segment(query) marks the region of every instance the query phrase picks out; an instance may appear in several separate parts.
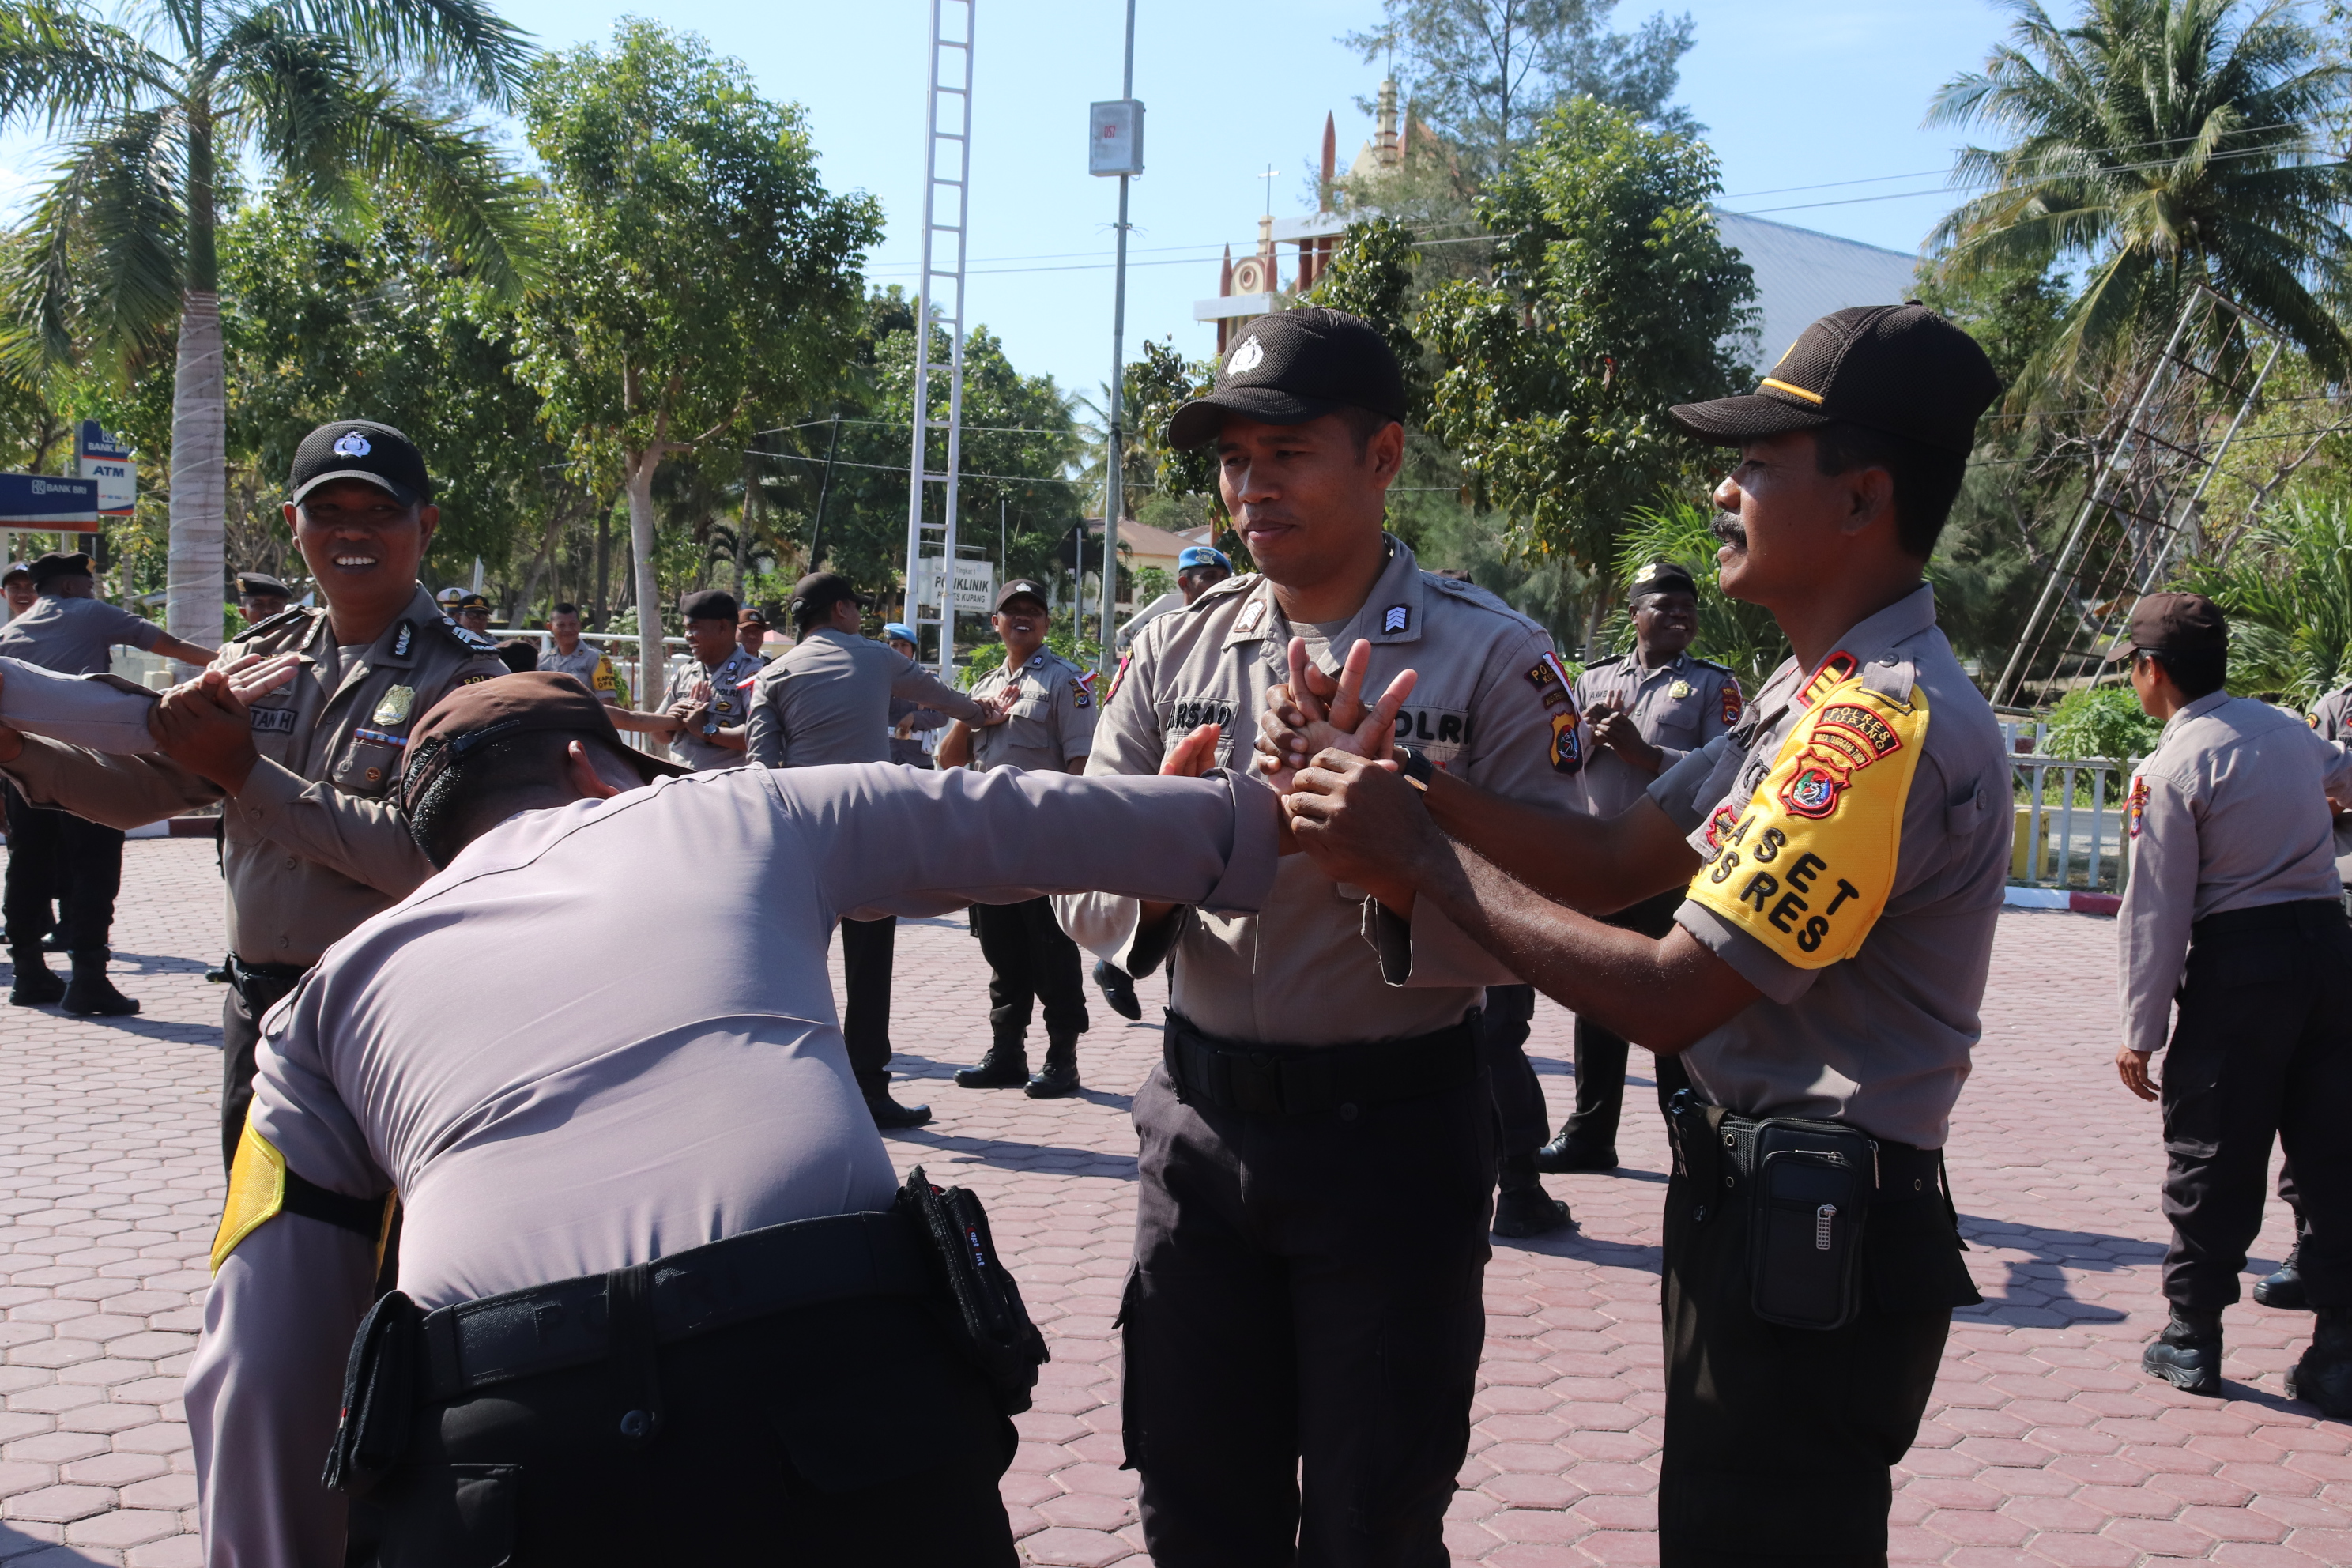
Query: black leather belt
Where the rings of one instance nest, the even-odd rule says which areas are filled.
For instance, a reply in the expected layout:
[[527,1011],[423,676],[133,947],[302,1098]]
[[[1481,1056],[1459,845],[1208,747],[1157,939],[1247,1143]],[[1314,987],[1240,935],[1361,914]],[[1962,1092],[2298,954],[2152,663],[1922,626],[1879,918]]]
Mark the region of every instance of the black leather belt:
[[1475,1011],[1448,1029],[1396,1040],[1316,1047],[1294,1047],[1226,1042],[1202,1034],[1179,1016],[1170,1013],[1163,1038],[1163,1061],[1181,1101],[1268,1117],[1297,1117],[1335,1112],[1349,1120],[1359,1106],[1426,1097],[1463,1087],[1474,1081],[1479,1066],[1475,1029],[1478,1014]]
[[256,1020],[294,988],[312,966],[272,963],[250,963],[231,953],[225,963],[229,982]]
[[[1942,1194],[1942,1154],[1940,1150],[1924,1150],[1906,1143],[1873,1138],[1874,1203],[1894,1202]],[[1718,1129],[1742,1178],[1753,1178],[1752,1160],[1756,1130],[1762,1121],[1726,1110]]]
[[2219,912],[2193,922],[2191,929],[2191,942],[2252,934],[2269,934],[2293,931],[2316,931],[2345,927],[2347,919],[2341,901],[2333,898],[2279,902]]
[[623,1307],[625,1336],[648,1326],[655,1343],[672,1342],[781,1310],[861,1296],[919,1296],[936,1292],[913,1224],[898,1213],[862,1212],[795,1222],[748,1232],[630,1268],[549,1284],[442,1308],[423,1318],[425,1372],[419,1397],[427,1404],[446,1401],[487,1386],[603,1360],[614,1354],[613,1306]]

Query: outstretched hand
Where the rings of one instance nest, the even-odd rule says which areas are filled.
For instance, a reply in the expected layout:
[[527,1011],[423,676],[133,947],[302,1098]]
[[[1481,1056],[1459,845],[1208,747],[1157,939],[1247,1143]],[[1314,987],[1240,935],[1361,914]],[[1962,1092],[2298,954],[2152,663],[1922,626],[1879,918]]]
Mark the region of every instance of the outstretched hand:
[[1325,875],[1339,882],[1363,888],[1400,914],[1411,910],[1417,885],[1412,870],[1427,856],[1443,850],[1444,838],[1410,784],[1403,779],[1392,760],[1371,760],[1334,749],[1317,753],[1309,766],[1297,772],[1294,790],[1283,802],[1295,838]]
[[252,742],[250,700],[290,679],[291,670],[272,670],[255,679],[261,666],[246,667],[241,661],[229,668],[214,668],[167,692],[149,716],[149,729],[162,752],[233,795],[239,795],[259,758]]
[[1288,649],[1290,680],[1268,690],[1266,708],[1260,717],[1255,764],[1279,794],[1293,790],[1297,771],[1320,752],[1331,750],[1368,758],[1385,759],[1392,749],[1397,716],[1417,683],[1417,670],[1402,670],[1377,701],[1367,709],[1361,697],[1371,655],[1370,643],[1359,639],[1348,652],[1338,678],[1328,676],[1307,658],[1304,639],[1293,637]]

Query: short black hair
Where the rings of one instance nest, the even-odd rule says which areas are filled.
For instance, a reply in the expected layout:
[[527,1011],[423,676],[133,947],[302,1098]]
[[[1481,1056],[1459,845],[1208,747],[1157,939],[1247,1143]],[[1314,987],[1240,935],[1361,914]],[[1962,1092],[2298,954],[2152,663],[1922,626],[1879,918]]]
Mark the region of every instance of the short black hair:
[[568,615],[578,616],[580,612],[577,605],[567,602],[553,605],[551,611],[551,616],[556,615]]
[[516,637],[500,642],[496,648],[496,656],[515,674],[538,668],[538,650],[536,643],[530,639]]
[[1898,541],[1906,553],[1923,562],[1930,556],[1962,485],[1967,460],[1965,456],[1841,419],[1813,429],[1817,471],[1826,477],[1870,468],[1885,468],[1892,479]]
[[2204,648],[2177,651],[2136,650],[2161,665],[2173,682],[2192,700],[2221,689],[2227,681],[2227,648]]
[[515,802],[561,781],[570,743],[577,740],[592,750],[612,751],[610,740],[588,731],[527,731],[491,742],[444,767],[404,813],[411,837],[436,870],[446,867],[469,842],[516,809]]

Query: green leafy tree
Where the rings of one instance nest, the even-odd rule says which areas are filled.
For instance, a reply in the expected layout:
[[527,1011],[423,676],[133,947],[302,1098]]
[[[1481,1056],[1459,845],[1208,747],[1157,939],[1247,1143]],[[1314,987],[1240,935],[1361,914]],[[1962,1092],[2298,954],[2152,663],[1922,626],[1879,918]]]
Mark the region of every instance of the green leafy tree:
[[[655,474],[671,455],[727,437],[744,447],[761,410],[803,406],[839,381],[842,347],[857,328],[862,255],[880,237],[879,209],[870,197],[827,193],[801,110],[760,99],[741,62],[717,58],[701,39],[642,21],[623,21],[610,47],[585,46],[545,58],[532,69],[523,95],[529,138],[544,168],[556,219],[547,283],[533,293],[520,328],[521,374],[544,397],[547,427],[569,438],[572,458],[627,497],[637,602],[649,630],[662,599],[656,563]],[[660,644],[649,634],[643,644],[641,690],[659,689]]]
[[2307,711],[2323,696],[2352,679],[2352,507],[2338,498],[2320,504],[2298,498],[2263,518],[2222,562],[2195,561],[2180,575],[2179,586],[2210,596],[2223,610],[2231,626],[2231,686],[2240,692],[2266,694]]
[[2011,407],[2048,395],[2065,403],[2105,376],[2101,363],[2138,354],[2168,333],[2192,286],[2204,282],[2277,326],[2326,374],[2352,371],[2352,349],[2335,308],[2343,292],[2352,172],[2329,137],[2324,117],[2342,108],[2352,67],[2330,56],[2293,0],[2091,0],[2074,24],[2062,26],[2034,0],[2007,0],[2016,21],[1982,70],[1957,76],[1935,95],[1929,124],[1989,126],[2011,135],[2009,147],[1965,149],[1955,177],[1988,191],[1950,212],[1930,237],[1947,277],[2041,276],[2054,264],[2084,266],[2084,283],[2049,342],[2023,367],[2011,389]]
[[1719,237],[1706,204],[1720,190],[1714,156],[1702,142],[1642,127],[1632,116],[1581,97],[1559,109],[1480,201],[1482,221],[1499,239],[1493,281],[1449,281],[1425,298],[1414,324],[1445,363],[1433,388],[1428,428],[1457,454],[1474,499],[1506,514],[1516,548],[1535,556],[1566,555],[1604,581],[1626,516],[1676,482],[1697,483],[1706,451],[1670,426],[1666,407],[1736,391],[1745,371],[1727,342],[1748,326],[1749,269]]
[[1678,81],[1679,61],[1695,43],[1691,19],[1654,15],[1633,35],[1608,31],[1615,0],[1384,0],[1382,24],[1340,39],[1368,60],[1395,59],[1415,118],[1454,143],[1479,176],[1500,170],[1553,109],[1574,96],[1591,97],[1635,117],[1690,130],[1686,117],[1667,105]]
[[94,356],[129,374],[155,363],[176,332],[171,450],[169,631],[205,643],[221,636],[226,420],[217,232],[233,172],[242,166],[296,182],[345,221],[362,221],[384,190],[406,193],[448,257],[509,291],[525,279],[531,232],[522,191],[481,134],[400,84],[403,72],[431,72],[442,86],[502,102],[527,52],[520,34],[475,0],[167,0],[136,8],[128,26],[106,21],[75,0],[13,0],[0,14],[0,124],[37,126],[65,143],[54,179],[36,204],[6,283],[19,330],[14,352],[20,363]]
[[[2162,726],[2146,713],[2128,687],[2106,685],[2071,690],[2052,710],[2049,729],[2041,744],[2045,754],[2064,760],[2095,758],[2131,763],[2153,752]],[[2054,791],[2058,782],[2054,777],[2049,783]]]

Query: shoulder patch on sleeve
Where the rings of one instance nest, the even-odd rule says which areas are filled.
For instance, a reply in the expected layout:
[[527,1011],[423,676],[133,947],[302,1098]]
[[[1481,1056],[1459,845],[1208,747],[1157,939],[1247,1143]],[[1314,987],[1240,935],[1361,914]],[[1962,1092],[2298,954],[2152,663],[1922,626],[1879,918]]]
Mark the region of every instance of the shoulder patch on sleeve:
[[1776,761],[1734,824],[1712,833],[1716,852],[1691,881],[1688,895],[1797,969],[1817,970],[1857,952],[1891,896],[1899,854],[1904,811],[1930,719],[1924,692],[1914,689],[1905,701],[1885,695],[1857,673],[1844,679],[1815,688],[1814,705],[1783,742]]
[[215,1275],[243,1238],[280,1212],[284,1205],[287,1168],[283,1155],[254,1129],[249,1113],[233,1160],[225,1210],[211,1249],[211,1268]]
[[1737,679],[1730,677],[1727,671],[1727,678],[1719,690],[1720,721],[1727,731],[1737,727],[1744,710],[1744,697]]
[[307,625],[308,619],[314,612],[304,606],[296,605],[289,607],[248,626],[243,637],[235,640],[242,641],[300,624]]
[[495,655],[498,646],[494,640],[481,636],[446,618],[436,617],[439,626],[446,635],[469,652]]

